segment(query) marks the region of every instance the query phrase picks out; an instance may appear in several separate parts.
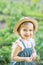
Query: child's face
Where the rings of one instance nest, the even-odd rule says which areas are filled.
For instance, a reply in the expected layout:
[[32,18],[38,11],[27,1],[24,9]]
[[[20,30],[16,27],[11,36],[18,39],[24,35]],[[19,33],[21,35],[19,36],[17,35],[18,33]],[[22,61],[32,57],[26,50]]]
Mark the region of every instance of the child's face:
[[32,38],[33,34],[33,24],[31,23],[26,24],[25,25],[23,24],[21,25],[19,33],[21,37],[22,38],[27,40],[28,39]]

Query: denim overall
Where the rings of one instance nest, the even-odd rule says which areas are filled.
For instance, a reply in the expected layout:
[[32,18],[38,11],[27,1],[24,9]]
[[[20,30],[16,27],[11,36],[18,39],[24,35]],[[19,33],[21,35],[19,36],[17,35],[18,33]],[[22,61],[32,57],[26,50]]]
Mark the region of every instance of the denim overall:
[[[21,41],[24,47],[24,50],[19,53],[18,56],[23,57],[30,57],[31,56],[33,52],[33,47],[31,42],[31,48],[26,48],[26,47],[23,41],[20,39],[20,43]],[[27,62],[23,61],[19,62],[12,61],[10,65],[35,65],[33,61],[31,62]]]

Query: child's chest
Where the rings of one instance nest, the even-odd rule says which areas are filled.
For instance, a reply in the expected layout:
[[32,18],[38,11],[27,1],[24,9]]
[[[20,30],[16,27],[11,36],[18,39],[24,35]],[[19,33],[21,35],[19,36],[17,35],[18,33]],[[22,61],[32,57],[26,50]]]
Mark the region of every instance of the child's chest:
[[25,43],[26,48],[31,48],[32,47],[32,43]]
[[33,44],[32,46],[32,42],[28,41],[21,41],[22,50],[26,48],[32,48]]

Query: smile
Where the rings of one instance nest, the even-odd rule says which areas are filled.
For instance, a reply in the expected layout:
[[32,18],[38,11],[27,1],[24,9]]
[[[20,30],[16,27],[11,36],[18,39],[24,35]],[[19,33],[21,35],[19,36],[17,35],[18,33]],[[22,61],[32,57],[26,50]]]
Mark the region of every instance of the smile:
[[25,35],[23,36],[29,37],[29,35]]

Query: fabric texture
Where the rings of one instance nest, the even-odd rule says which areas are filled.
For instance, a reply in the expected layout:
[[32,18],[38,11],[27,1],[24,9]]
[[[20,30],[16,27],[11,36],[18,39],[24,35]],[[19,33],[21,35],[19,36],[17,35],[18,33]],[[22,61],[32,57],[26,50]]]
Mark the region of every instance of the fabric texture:
[[31,48],[32,44],[34,48],[35,47],[35,43],[34,39],[31,38],[30,40],[24,40],[20,38],[18,39],[17,39],[15,43],[17,42],[18,44],[22,49],[23,51],[24,47],[21,41],[19,40],[21,39],[25,45],[27,49],[28,48]]
[[[18,56],[23,57],[30,57],[34,51],[33,50],[32,45],[31,48],[26,48],[26,47],[23,41],[21,39],[20,42],[22,42],[23,46],[24,46],[24,50],[19,53]],[[35,65],[33,61],[31,62],[13,62],[15,61],[11,62],[11,65]]]

